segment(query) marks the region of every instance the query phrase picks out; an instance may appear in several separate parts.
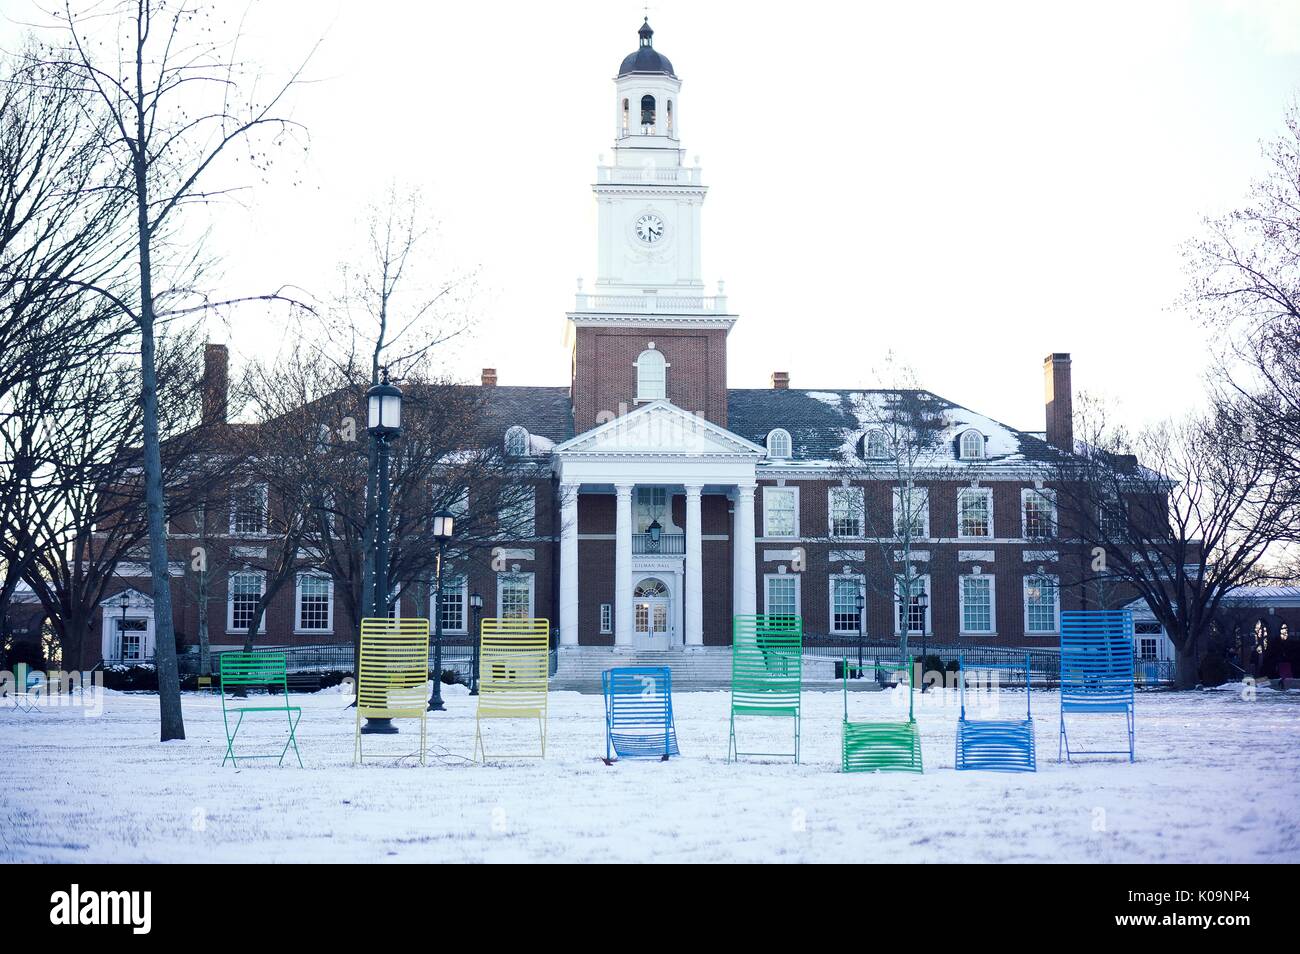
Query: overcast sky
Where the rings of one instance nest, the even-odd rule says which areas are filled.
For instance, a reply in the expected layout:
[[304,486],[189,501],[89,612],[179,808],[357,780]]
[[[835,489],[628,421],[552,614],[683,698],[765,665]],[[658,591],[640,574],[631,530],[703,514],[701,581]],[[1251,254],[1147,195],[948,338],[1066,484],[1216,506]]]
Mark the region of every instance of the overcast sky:
[[[881,356],[891,348],[914,365],[924,386],[1025,430],[1043,428],[1042,358],[1053,350],[1073,353],[1075,387],[1113,396],[1134,424],[1178,413],[1198,390],[1208,338],[1173,307],[1183,281],[1178,244],[1197,231],[1199,217],[1238,202],[1260,165],[1259,141],[1275,135],[1300,80],[1300,3],[1293,1],[1159,3],[788,3],[658,0],[649,7],[657,48],[671,58],[683,84],[678,113],[687,156],[699,155],[707,185],[703,240],[706,281],[723,278],[738,321],[730,338],[730,386],[765,387],[773,369],[789,370],[794,387],[868,387]],[[623,56],[635,48],[643,4],[634,0],[425,2],[264,0],[248,16],[245,49],[273,72],[285,70],[324,35],[292,111],[312,133],[308,157],[284,162],[237,207],[225,209],[213,223],[212,246],[224,259],[224,284],[235,293],[292,283],[324,296],[334,288],[336,265],[355,243],[361,212],[392,180],[420,186],[438,220],[438,268],[476,272],[477,334],[447,359],[467,379],[494,365],[503,384],[568,384],[563,325],[578,275],[594,280],[595,208],[590,186],[599,154],[611,154],[613,77]],[[275,330],[263,314],[246,312],[209,332],[242,356],[268,346]],[[27,0],[3,0],[12,16]]]

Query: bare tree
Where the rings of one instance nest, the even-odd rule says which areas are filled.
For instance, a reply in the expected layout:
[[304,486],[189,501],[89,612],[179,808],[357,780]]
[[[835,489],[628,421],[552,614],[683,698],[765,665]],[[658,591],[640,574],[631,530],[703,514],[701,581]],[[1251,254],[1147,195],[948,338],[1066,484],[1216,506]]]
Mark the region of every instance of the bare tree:
[[[841,543],[860,534],[870,543],[861,561],[852,561],[868,588],[899,608],[896,619],[901,657],[907,657],[916,600],[925,582],[914,557],[917,541],[929,536],[929,483],[952,478],[951,455],[945,444],[950,406],[917,386],[915,373],[890,355],[877,377],[880,388],[858,394],[853,405],[860,428],[852,434],[851,446],[843,447],[839,473],[844,489],[837,491],[829,542]],[[837,518],[844,526],[835,527]]]
[[[1229,213],[1205,220],[1203,234],[1184,247],[1189,282],[1182,302],[1207,325],[1228,336],[1214,390],[1248,417],[1250,433],[1269,444],[1274,454],[1289,467],[1292,479],[1300,480],[1300,105],[1292,104],[1285,116],[1286,132],[1264,145],[1265,174],[1252,183],[1245,203]],[[1300,526],[1292,537],[1300,539]]]
[[95,95],[110,119],[98,145],[111,182],[126,194],[134,212],[135,287],[129,297],[110,287],[95,286],[135,320],[140,336],[144,487],[157,633],[161,740],[185,738],[173,628],[165,528],[165,502],[160,441],[156,341],[159,323],[171,316],[212,307],[208,301],[186,307],[197,291],[188,285],[187,267],[194,259],[180,241],[179,230],[185,209],[214,200],[232,191],[210,184],[217,162],[235,146],[259,174],[266,171],[271,153],[261,135],[268,134],[275,145],[296,126],[278,112],[303,67],[266,93],[250,78],[236,51],[238,36],[213,40],[226,32],[214,13],[198,3],[130,0],[75,9],[69,0],[53,15],[67,40],[66,57],[75,67],[78,93]]
[[1224,600],[1238,587],[1275,578],[1265,558],[1270,547],[1293,529],[1300,514],[1300,494],[1282,471],[1268,442],[1243,437],[1253,412],[1249,402],[1218,403],[1209,413],[1150,428],[1133,438],[1086,402],[1078,408],[1075,431],[1081,440],[1078,455],[1060,465],[1055,482],[1061,506],[1062,534],[1092,551],[1081,582],[1099,581],[1127,589],[1129,598],[1142,597],[1163,626],[1176,650],[1176,684],[1183,689],[1195,685],[1207,637]]

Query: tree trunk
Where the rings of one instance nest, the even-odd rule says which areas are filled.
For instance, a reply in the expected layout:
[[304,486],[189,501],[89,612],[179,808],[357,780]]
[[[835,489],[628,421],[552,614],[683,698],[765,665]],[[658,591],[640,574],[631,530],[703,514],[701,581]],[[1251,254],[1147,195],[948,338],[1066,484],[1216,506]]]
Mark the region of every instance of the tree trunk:
[[199,645],[200,667],[200,676],[211,676],[210,657],[210,647],[208,618],[209,590],[209,572],[205,569],[199,574],[197,599],[198,607],[197,636]]
[[1200,660],[1200,652],[1195,648],[1184,649],[1176,647],[1175,670],[1175,689],[1194,689],[1200,682],[1199,666]]
[[[137,151],[134,165],[137,208],[140,284],[140,311],[144,474],[155,625],[155,658],[158,680],[161,741],[185,738],[176,652],[165,528],[165,509],[159,436],[157,383],[155,363],[154,311],[151,277],[151,238],[147,173],[148,157]],[[146,143],[145,115],[143,109],[138,113],[137,144]]]

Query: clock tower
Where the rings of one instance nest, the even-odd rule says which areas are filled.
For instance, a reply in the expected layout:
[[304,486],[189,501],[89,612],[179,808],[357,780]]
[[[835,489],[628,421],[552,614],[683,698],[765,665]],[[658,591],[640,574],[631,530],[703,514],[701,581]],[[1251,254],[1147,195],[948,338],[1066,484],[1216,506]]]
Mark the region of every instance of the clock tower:
[[568,315],[574,352],[572,390],[576,426],[580,432],[649,400],[664,399],[722,425],[726,424],[725,340],[736,316],[728,314],[721,281],[716,295],[707,295],[701,269],[701,210],[707,192],[698,165],[687,165],[681,141],[681,82],[670,60],[653,47],[654,32],[647,21],[639,28],[637,48],[623,59],[615,80],[613,162],[598,165],[593,189],[598,206],[597,271],[593,289],[586,290],[580,281],[575,310]]

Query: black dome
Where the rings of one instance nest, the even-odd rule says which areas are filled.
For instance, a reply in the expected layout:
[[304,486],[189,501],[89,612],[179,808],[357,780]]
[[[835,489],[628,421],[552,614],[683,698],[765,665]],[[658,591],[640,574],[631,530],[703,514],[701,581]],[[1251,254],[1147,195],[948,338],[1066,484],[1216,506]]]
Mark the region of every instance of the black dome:
[[634,74],[664,74],[676,78],[672,65],[668,58],[657,52],[652,45],[653,30],[648,23],[648,17],[638,32],[640,37],[640,44],[637,50],[625,57],[620,67],[618,77]]

